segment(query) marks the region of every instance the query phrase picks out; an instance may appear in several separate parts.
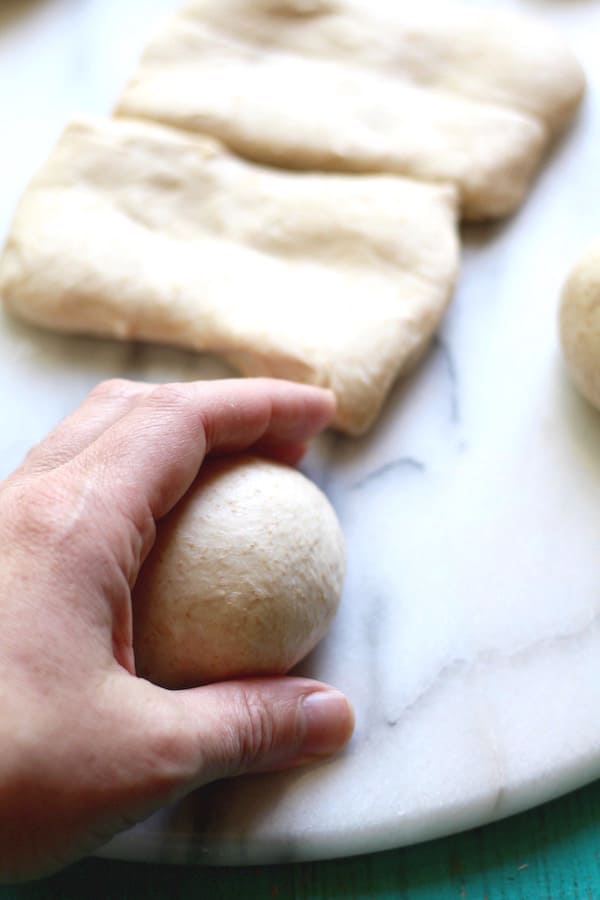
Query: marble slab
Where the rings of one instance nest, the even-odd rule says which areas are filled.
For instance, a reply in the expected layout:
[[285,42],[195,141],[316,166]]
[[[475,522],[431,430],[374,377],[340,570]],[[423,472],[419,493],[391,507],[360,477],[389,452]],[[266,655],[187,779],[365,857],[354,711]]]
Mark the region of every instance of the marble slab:
[[[412,379],[396,387],[375,430],[362,440],[327,434],[309,454],[304,469],[328,492],[341,518],[347,539],[349,570],[341,611],[328,638],[298,670],[334,683],[351,697],[357,710],[357,731],[347,751],[335,760],[291,773],[247,778],[211,786],[111,842],[104,853],[125,859],[225,863],[272,862],[328,857],[382,849],[435,837],[505,816],[574,788],[600,776],[600,419],[567,385],[557,350],[556,309],[561,282],[583,244],[600,231],[600,57],[597,51],[600,8],[593,0],[501,0],[504,4],[542,15],[568,36],[588,71],[590,87],[579,121],[550,157],[525,206],[512,220],[493,227],[465,230],[462,274],[456,298],[436,345]],[[3,4],[0,13],[0,232],[5,233],[18,195],[72,112],[107,112],[156,18],[177,4],[172,0],[34,0]],[[24,453],[100,379],[117,374],[144,379],[214,377],[227,371],[217,360],[171,350],[63,337],[37,331],[5,316],[0,319],[0,477],[12,470]]]

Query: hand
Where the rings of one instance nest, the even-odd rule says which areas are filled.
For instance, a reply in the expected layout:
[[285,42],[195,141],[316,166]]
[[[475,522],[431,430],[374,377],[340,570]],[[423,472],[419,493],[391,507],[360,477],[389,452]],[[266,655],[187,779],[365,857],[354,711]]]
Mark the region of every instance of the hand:
[[354,724],[351,709],[342,695],[315,681],[288,677],[223,683],[170,693],[136,677],[132,646],[131,589],[155,537],[155,523],[175,505],[192,483],[206,454],[252,448],[292,463],[301,456],[306,441],[330,422],[335,408],[330,392],[279,381],[249,379],[160,386],[114,381],[99,385],[76,412],[30,453],[21,468],[0,485],[0,875],[9,880],[43,874],[69,863],[174,799],[213,779],[291,767],[334,752],[348,740]]

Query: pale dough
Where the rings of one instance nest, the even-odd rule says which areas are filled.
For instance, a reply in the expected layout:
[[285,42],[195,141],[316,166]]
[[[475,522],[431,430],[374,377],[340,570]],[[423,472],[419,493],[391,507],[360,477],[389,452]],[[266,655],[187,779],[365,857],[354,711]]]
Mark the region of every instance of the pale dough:
[[176,688],[236,677],[284,674],[322,639],[337,609],[343,584],[345,563],[342,535],[335,513],[322,492],[295,469],[247,455],[207,461],[191,491],[159,525],[156,543],[145,563],[134,591],[134,644],[137,673],[165,687]]
[[72,123],[20,202],[0,264],[0,295],[8,308],[32,322],[55,329],[169,343],[221,353],[247,375],[271,375],[333,388],[338,400],[337,427],[353,433],[364,431],[374,420],[394,379],[418,358],[433,335],[450,298],[458,266],[455,189],[449,185],[431,185],[397,177],[300,174],[262,168],[232,156],[215,141],[142,122],[115,119]]
[[310,0],[194,0],[171,18],[148,46],[137,71],[119,103],[118,113],[159,120],[186,129],[212,134],[239,153],[260,162],[294,168],[360,172],[391,172],[433,181],[451,181],[459,187],[464,217],[475,219],[508,214],[520,203],[551,138],[568,122],[580,101],[584,84],[583,71],[560,37],[541,22],[503,12],[478,10],[446,0]]
[[600,409],[600,238],[588,247],[571,272],[567,279],[563,290],[560,311],[560,333],[563,353],[566,364],[573,381],[585,397],[596,407]]

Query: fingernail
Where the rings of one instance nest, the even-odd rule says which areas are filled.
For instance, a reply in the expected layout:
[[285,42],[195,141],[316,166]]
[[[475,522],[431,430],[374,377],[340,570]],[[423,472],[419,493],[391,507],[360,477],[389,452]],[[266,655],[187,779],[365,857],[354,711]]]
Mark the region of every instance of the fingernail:
[[348,742],[354,727],[354,712],[347,698],[340,692],[332,690],[314,692],[304,697],[301,703],[301,712],[305,730],[301,750],[306,757],[319,756],[326,756],[335,752]]

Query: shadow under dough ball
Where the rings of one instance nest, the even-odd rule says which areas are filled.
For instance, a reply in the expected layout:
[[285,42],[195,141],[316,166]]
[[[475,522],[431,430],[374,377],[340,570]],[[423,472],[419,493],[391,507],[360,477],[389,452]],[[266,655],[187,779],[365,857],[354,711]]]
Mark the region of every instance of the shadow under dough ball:
[[343,536],[335,513],[323,493],[301,473],[287,466],[255,457],[240,455],[207,461],[189,492],[167,517],[159,522],[156,542],[142,569],[134,591],[134,647],[138,674],[164,687],[178,688],[249,675],[276,675],[286,673],[315,646],[324,635],[338,607],[345,570]]

